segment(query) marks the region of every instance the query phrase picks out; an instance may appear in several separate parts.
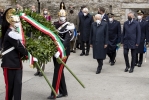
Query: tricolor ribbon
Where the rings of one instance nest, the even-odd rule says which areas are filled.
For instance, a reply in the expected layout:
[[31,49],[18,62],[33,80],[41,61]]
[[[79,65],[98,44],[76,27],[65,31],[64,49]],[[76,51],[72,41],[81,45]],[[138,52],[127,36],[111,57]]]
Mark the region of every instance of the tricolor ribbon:
[[57,49],[60,53],[60,58],[62,58],[66,57],[66,54],[65,49],[61,41],[57,35],[52,32],[52,31],[41,24],[39,23],[29,16],[24,14],[25,13],[21,13],[20,16],[21,18],[29,23],[40,31],[49,36],[55,43],[56,45],[57,43]]

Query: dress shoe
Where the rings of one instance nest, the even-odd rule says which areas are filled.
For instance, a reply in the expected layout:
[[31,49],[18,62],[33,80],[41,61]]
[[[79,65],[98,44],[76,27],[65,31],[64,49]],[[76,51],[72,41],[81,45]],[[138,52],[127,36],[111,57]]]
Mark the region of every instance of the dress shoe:
[[37,72],[33,75],[37,76],[41,73],[39,72]]
[[129,73],[133,73],[133,69],[131,68],[129,72]]
[[89,54],[90,53],[86,52],[85,56],[88,56]]
[[125,72],[128,72],[129,67],[125,67],[127,68],[123,71]]
[[69,96],[67,94],[63,95],[64,94],[59,94],[57,97],[58,98],[65,97]]
[[111,66],[112,66],[116,63],[113,62],[111,62]]
[[73,50],[70,50],[70,52],[73,52]]
[[138,67],[141,67],[141,64],[138,64]]
[[135,66],[137,66],[137,63],[135,63]]
[[97,70],[96,73],[97,74],[101,73],[101,70]]
[[47,99],[51,99],[55,100],[57,98],[54,96],[50,96],[48,97],[47,98]]
[[81,53],[80,56],[86,55],[85,54],[85,53]]

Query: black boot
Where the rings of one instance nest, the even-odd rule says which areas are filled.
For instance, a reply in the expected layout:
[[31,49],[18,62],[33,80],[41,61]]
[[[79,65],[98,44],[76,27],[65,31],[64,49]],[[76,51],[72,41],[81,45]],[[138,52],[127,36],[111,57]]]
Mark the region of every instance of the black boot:
[[37,72],[33,75],[37,76],[41,73],[39,72]]

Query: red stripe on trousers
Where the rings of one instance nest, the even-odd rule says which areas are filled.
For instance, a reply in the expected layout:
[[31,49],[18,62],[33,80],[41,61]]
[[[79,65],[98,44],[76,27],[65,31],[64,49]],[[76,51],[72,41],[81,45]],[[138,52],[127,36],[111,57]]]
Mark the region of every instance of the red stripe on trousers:
[[4,68],[4,77],[6,88],[5,86],[6,90],[6,95],[5,100],[8,100],[8,78],[7,74],[8,70],[7,68]]
[[[58,74],[58,77],[56,85],[56,90],[55,88],[56,93],[58,93],[59,85],[60,87],[60,82],[62,74],[62,73],[64,66],[65,65],[61,64],[60,67]],[[65,62],[66,62],[67,58],[62,61]]]

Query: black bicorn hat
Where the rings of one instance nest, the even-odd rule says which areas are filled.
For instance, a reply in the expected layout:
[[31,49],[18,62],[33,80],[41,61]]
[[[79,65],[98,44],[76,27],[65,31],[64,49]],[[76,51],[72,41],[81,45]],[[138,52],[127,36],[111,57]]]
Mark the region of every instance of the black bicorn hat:
[[141,10],[139,10],[138,9],[137,14],[142,14],[143,16],[144,12]]

